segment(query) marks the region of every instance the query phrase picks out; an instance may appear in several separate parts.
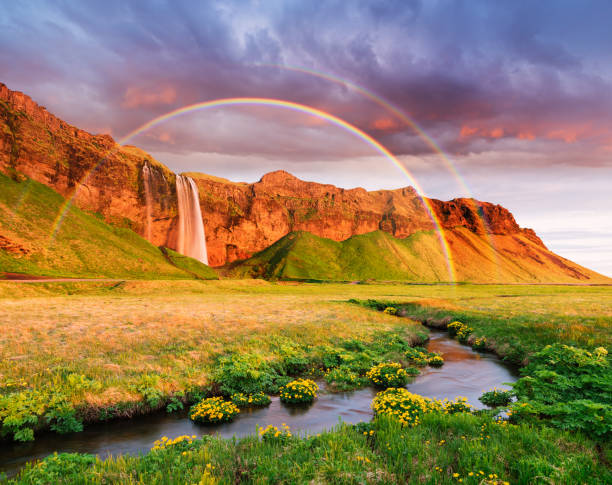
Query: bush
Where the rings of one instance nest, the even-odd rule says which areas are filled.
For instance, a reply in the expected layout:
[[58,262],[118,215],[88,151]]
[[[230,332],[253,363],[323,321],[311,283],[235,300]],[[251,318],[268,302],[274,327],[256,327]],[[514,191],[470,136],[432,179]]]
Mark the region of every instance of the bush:
[[217,366],[213,373],[212,378],[214,382],[218,384],[220,389],[223,394],[228,395],[239,393],[254,394],[260,392],[269,393],[273,393],[277,392],[279,375],[266,360],[257,354],[230,354],[222,356],[218,359]]
[[383,313],[394,316],[397,315],[398,310],[394,307],[389,306],[384,309]]
[[605,348],[597,348],[592,351],[562,344],[556,344],[547,346],[532,356],[528,365],[520,371],[525,375],[512,385],[518,401],[511,406],[512,420],[516,422],[521,420],[546,419],[556,427],[569,430],[580,430],[600,438],[606,438],[612,436],[612,368]]
[[408,374],[399,363],[381,363],[371,368],[365,376],[376,386],[382,388],[399,387],[405,386],[408,381]]
[[190,419],[195,422],[208,424],[213,423],[230,422],[239,412],[238,407],[231,402],[223,400],[221,397],[215,397],[202,400],[201,402],[193,406],[190,411]]
[[314,381],[307,379],[298,379],[290,382],[281,388],[280,393],[280,400],[285,403],[296,404],[313,402],[317,396],[318,386]]
[[261,392],[249,395],[242,393],[238,393],[232,394],[230,399],[236,406],[241,407],[261,407],[269,405],[272,402],[269,396]]
[[283,423],[280,430],[277,426],[269,425],[264,428],[258,428],[258,434],[264,442],[265,441],[279,443],[284,443],[292,437],[292,433],[290,431],[290,427],[284,423]]
[[37,463],[28,464],[22,473],[22,476],[27,479],[27,483],[38,484],[78,483],[82,479],[83,475],[87,473],[88,469],[96,462],[96,457],[89,454],[68,453],[54,454]]
[[508,406],[512,400],[513,395],[513,391],[503,390],[499,390],[495,388],[494,389],[486,392],[482,394],[479,398],[480,401],[487,406],[491,407]]
[[441,355],[435,354],[433,356],[429,357],[428,364],[432,367],[440,367],[444,365],[444,360]]
[[487,341],[485,337],[479,337],[474,340],[472,344],[472,348],[475,350],[486,350],[487,348]]
[[455,321],[448,324],[447,329],[451,337],[457,337],[457,341],[458,340],[463,343],[466,343],[470,335],[473,331],[473,329],[467,325],[459,321]]
[[355,389],[364,386],[368,382],[366,378],[362,377],[356,372],[352,370],[350,366],[345,365],[329,370],[324,376],[327,383],[335,389],[340,391]]

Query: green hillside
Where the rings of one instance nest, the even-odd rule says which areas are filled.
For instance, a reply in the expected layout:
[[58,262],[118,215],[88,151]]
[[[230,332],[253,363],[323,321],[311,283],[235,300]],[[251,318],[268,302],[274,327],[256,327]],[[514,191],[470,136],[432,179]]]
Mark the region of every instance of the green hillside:
[[[306,232],[296,232],[288,234],[269,247],[246,260],[233,263],[226,268],[228,275],[235,277],[257,277],[269,279],[289,279],[337,281],[372,280],[422,282],[446,282],[451,281],[447,259],[437,234],[432,231],[420,231],[404,239],[398,239],[385,232],[377,231],[355,236],[341,242],[322,238]],[[611,283],[610,279],[589,270],[558,256],[521,234],[505,235],[478,235],[462,227],[444,231],[455,273],[454,281],[486,283]]]
[[432,243],[432,235],[428,232],[421,232],[403,240],[397,239],[382,231],[376,231],[371,233],[355,236],[341,242],[319,237],[307,232],[295,232],[287,235],[269,247],[248,259],[230,266],[229,273],[236,277],[261,277],[269,279],[304,279],[345,281],[371,279],[384,280],[439,281],[444,280],[447,273],[443,255],[438,245]]
[[69,208],[55,237],[51,238],[54,221],[62,209],[65,200],[61,195],[44,185],[29,179],[18,183],[0,172],[0,273],[17,273],[61,277],[86,277],[184,279],[196,277],[210,279],[218,277],[210,267],[190,258],[169,251],[170,257],[166,257],[161,250],[129,229],[110,226],[98,217],[84,212],[73,205]]

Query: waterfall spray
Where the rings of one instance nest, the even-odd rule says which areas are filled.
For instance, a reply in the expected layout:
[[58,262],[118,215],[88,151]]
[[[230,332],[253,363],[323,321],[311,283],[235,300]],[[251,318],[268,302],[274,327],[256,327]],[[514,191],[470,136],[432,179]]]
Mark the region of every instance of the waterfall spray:
[[208,265],[206,244],[203,223],[199,201],[199,194],[197,186],[193,180],[189,177],[177,175],[176,180],[179,219],[178,226],[178,245],[177,249],[179,253],[192,257]]
[[142,168],[142,175],[145,195],[146,209],[146,228],[145,237],[150,243],[152,239],[152,204],[151,185],[151,181],[152,173],[149,164],[145,161]]

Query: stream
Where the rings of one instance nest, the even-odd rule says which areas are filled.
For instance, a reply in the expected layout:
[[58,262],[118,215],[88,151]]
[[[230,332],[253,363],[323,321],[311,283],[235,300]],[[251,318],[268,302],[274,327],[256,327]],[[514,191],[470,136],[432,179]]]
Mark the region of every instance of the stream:
[[[54,452],[74,452],[95,454],[103,458],[111,455],[147,453],[151,448],[154,441],[164,436],[171,438],[183,435],[217,434],[223,438],[240,437],[255,433],[256,425],[262,426],[288,424],[294,434],[298,432],[312,434],[333,427],[341,421],[347,423],[356,423],[370,420],[372,416],[370,404],[377,391],[371,387],[354,391],[337,393],[321,393],[316,401],[308,408],[297,408],[284,405],[274,396],[269,407],[247,410],[242,410],[233,422],[210,426],[197,425],[189,420],[186,412],[169,414],[163,412],[130,419],[87,425],[83,432],[63,435],[52,433],[40,433],[34,442],[24,443],[9,443],[0,445],[0,472],[12,476],[29,461],[41,459]],[[446,364],[440,368],[422,367],[420,375],[407,385],[410,392],[437,399],[453,399],[458,396],[466,397],[475,409],[485,408],[478,399],[482,392],[493,387],[509,388],[502,383],[513,382],[517,379],[516,371],[492,354],[476,352],[469,347],[449,338],[446,332],[431,330],[427,350],[442,354]]]

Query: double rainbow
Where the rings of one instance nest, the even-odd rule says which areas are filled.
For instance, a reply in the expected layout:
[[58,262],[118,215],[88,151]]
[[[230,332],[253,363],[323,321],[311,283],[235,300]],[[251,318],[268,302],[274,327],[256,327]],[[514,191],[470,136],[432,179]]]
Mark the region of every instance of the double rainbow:
[[[444,230],[430,203],[415,178],[389,150],[365,132],[344,120],[324,111],[305,105],[293,102],[269,98],[243,97],[219,99],[192,104],[166,113],[140,126],[118,141],[118,145],[125,145],[134,137],[164,122],[188,113],[221,107],[253,105],[276,107],[296,111],[313,116],[339,127],[356,136],[371,146],[405,174],[410,182],[414,186],[423,205],[435,228],[445,258],[449,276],[451,283],[456,281],[455,272],[450,250],[444,234]],[[80,186],[86,183],[89,178],[102,163],[107,159],[109,155],[117,151],[118,147],[113,149],[87,172],[75,188],[71,196],[66,199],[52,227],[51,240],[55,237]]]

